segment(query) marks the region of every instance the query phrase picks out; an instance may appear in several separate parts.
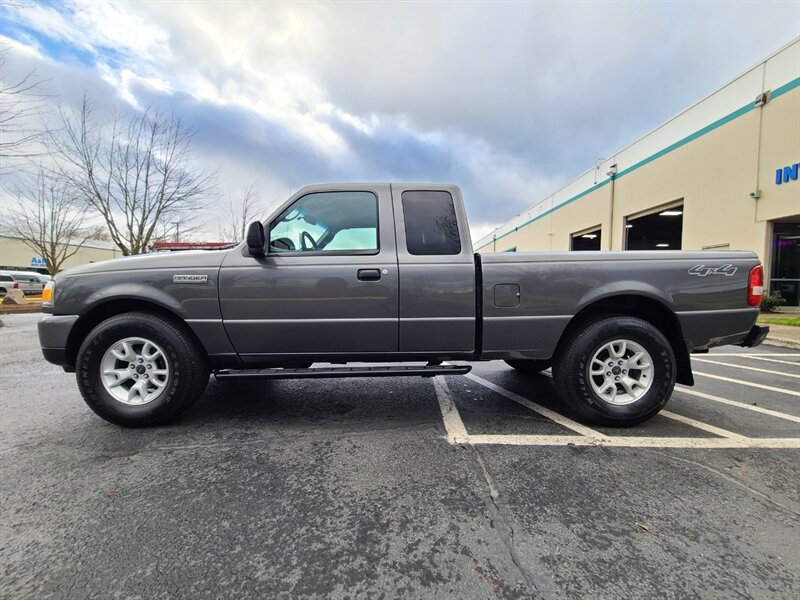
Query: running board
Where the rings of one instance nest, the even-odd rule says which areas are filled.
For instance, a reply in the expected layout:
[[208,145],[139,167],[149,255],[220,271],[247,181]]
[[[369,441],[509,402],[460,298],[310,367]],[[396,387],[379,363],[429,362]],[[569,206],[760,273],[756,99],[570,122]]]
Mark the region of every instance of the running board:
[[216,379],[292,379],[317,378],[370,377],[384,377],[413,376],[432,377],[438,375],[463,375],[469,373],[473,367],[469,365],[435,365],[433,366],[388,366],[354,367],[302,368],[276,368],[233,370],[229,369],[221,370],[215,373]]

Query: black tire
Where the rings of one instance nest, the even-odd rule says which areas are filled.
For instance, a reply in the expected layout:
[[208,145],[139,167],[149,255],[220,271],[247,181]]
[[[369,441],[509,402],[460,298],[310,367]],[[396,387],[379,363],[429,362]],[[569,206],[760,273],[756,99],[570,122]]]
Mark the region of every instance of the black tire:
[[[131,312],[110,317],[99,324],[87,335],[78,352],[76,364],[76,375],[78,386],[85,401],[94,412],[107,421],[124,427],[139,427],[159,425],[173,420],[193,403],[204,391],[209,379],[209,368],[205,351],[188,331],[182,326],[162,317],[147,312]],[[156,399],[140,405],[126,404],[112,396],[102,382],[101,366],[104,355],[113,345],[127,338],[144,338],[160,346],[164,354],[163,360],[170,366],[163,392]]]
[[[669,401],[675,384],[676,374],[676,360],[672,347],[663,333],[644,320],[628,316],[610,316],[581,327],[575,331],[562,342],[553,365],[554,380],[563,398],[573,411],[586,420],[600,425],[633,426],[654,417]],[[642,347],[650,356],[652,367],[648,377],[649,387],[641,396],[627,404],[615,404],[601,396],[592,384],[590,372],[590,362],[598,351],[615,340],[627,340]],[[594,376],[596,385],[601,386],[604,378],[603,374]],[[641,377],[643,371],[630,371]],[[619,389],[624,397],[626,393],[620,384]],[[617,391],[609,390],[609,394],[617,395]],[[608,381],[615,379],[616,374],[612,374]]]
[[512,360],[504,360],[507,364],[519,372],[526,374],[537,374],[551,367],[551,361],[547,360],[521,359],[516,359]]

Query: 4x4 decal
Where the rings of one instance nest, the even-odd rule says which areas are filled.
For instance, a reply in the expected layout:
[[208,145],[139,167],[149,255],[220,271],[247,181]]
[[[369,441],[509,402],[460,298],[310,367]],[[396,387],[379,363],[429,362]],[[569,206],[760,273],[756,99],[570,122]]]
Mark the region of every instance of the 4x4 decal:
[[732,276],[737,272],[737,267],[735,267],[730,264],[727,264],[716,267],[712,267],[704,265],[697,265],[688,270],[688,274],[703,277],[710,275],[717,275]]

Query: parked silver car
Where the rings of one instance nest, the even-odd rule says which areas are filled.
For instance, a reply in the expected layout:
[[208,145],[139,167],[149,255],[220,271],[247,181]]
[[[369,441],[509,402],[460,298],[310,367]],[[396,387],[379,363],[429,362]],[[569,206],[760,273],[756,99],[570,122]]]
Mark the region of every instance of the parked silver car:
[[19,289],[26,295],[40,295],[44,287],[44,283],[39,278],[40,274],[31,272],[15,271],[0,271],[0,295],[5,295],[10,289]]
[[21,271],[16,274],[22,278],[28,278],[33,287],[33,292],[37,295],[41,294],[46,283],[52,280],[51,275],[39,273],[37,272]]
[[5,296],[9,290],[15,287],[15,280],[11,274],[7,272],[0,272],[0,296]]

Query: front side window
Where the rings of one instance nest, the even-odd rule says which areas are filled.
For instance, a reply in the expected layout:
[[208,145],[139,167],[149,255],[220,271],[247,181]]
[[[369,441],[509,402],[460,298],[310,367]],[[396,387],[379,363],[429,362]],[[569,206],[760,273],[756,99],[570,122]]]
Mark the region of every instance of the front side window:
[[404,191],[402,195],[402,202],[405,225],[406,243],[408,252],[413,255],[456,255],[461,253],[461,246],[457,220],[452,196],[447,191]]
[[269,241],[270,253],[308,252],[378,253],[378,214],[377,197],[371,192],[320,192],[306,195],[298,199],[270,224]]

